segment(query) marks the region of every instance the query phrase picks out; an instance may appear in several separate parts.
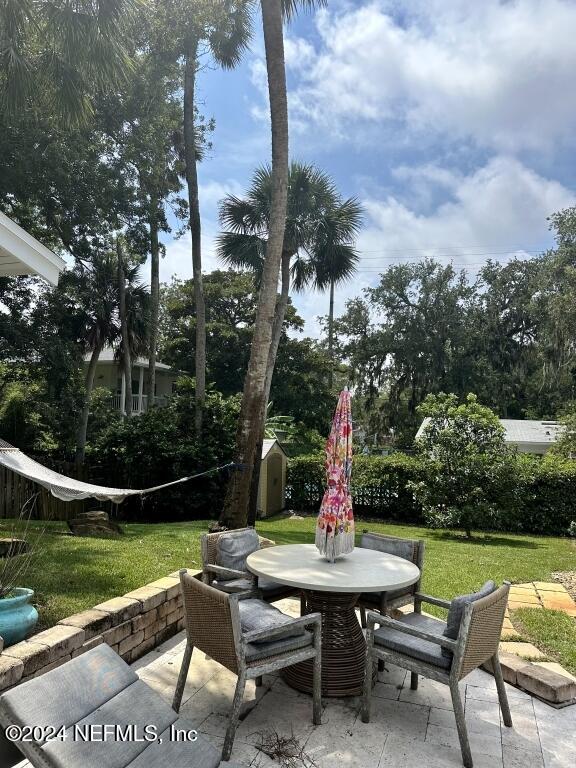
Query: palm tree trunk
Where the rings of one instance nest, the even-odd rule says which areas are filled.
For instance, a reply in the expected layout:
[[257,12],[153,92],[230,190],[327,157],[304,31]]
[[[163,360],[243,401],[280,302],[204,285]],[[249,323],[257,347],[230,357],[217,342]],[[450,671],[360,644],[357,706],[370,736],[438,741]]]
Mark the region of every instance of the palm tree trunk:
[[126,291],[123,253],[120,241],[117,238],[116,245],[118,265],[119,315],[120,319],[122,346],[122,366],[125,379],[125,402],[121,404],[122,410],[124,416],[130,417],[132,413],[132,369],[130,355],[130,345],[128,329],[128,323],[126,307]]
[[[154,406],[155,388],[156,363],[158,336],[159,308],[159,250],[158,225],[155,212],[150,221],[151,280],[150,314],[149,325],[149,361],[147,379],[147,405],[148,409]],[[154,204],[154,211],[156,211],[156,204]]]
[[333,333],[334,317],[334,280],[331,278],[330,285],[329,312],[328,319],[328,346],[329,364],[328,385],[330,389],[333,387],[334,369]]
[[282,257],[287,201],[288,179],[288,117],[281,0],[261,0],[272,130],[272,193],[268,239],[248,368],[245,380],[236,440],[236,460],[243,465],[243,471],[237,471],[232,474],[227,490],[221,522],[229,527],[242,527],[247,520],[252,477],[255,464],[260,461],[255,451],[263,430],[267,374],[275,313],[279,271]]
[[85,379],[85,398],[83,406],[77,435],[75,461],[77,465],[83,464],[85,456],[85,451],[91,396],[93,388],[95,373],[102,346],[98,344],[92,351]]
[[184,84],[184,135],[186,180],[188,189],[189,215],[192,246],[193,279],[196,323],[195,364],[196,393],[195,398],[195,428],[198,436],[202,429],[202,419],[205,396],[206,342],[206,328],[205,305],[202,277],[201,238],[201,226],[198,185],[196,135],[194,122],[195,92],[198,41],[191,41],[186,58]]
[[256,446],[255,459],[250,491],[250,500],[247,521],[248,525],[254,525],[256,520],[257,512],[262,449],[264,436],[264,430],[267,406],[269,401],[274,369],[283,327],[284,319],[289,297],[290,281],[290,262],[292,255],[289,251],[283,251],[281,269],[281,292],[277,300],[272,335],[272,339],[268,359],[268,364],[266,373],[265,392],[263,403],[262,424],[262,429]]

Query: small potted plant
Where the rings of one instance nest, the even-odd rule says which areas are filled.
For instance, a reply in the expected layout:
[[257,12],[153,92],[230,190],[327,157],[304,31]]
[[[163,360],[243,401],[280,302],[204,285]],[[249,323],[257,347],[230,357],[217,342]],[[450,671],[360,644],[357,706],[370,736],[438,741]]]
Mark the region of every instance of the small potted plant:
[[34,590],[19,586],[29,567],[37,547],[32,545],[29,524],[31,510],[29,504],[25,504],[19,517],[13,522],[8,537],[1,539],[3,546],[0,550],[0,634],[6,647],[24,639],[31,633],[38,621],[38,613],[32,602]]

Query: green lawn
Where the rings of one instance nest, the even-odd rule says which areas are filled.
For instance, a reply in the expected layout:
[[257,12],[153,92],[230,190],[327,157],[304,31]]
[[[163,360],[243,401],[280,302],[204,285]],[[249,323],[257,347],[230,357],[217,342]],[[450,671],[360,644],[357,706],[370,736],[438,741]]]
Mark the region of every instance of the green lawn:
[[[200,567],[199,536],[209,526],[205,520],[188,523],[156,524],[129,524],[124,526],[125,535],[117,539],[76,538],[68,536],[65,523],[38,524],[47,526],[41,553],[21,585],[35,589],[43,628],[64,617],[131,590],[182,567]],[[475,589],[489,577],[500,583],[504,578],[514,582],[549,579],[553,571],[576,570],[576,543],[568,539],[500,534],[477,534],[472,541],[467,541],[455,534],[415,527],[357,521],[357,531],[367,528],[400,536],[426,539],[426,549],[423,588],[426,592],[446,598]],[[257,527],[260,534],[281,543],[312,542],[315,523],[314,517],[295,520],[280,517],[259,522]],[[0,537],[8,534],[10,525],[0,520]]]
[[564,613],[552,610],[523,608],[513,612],[513,621],[515,628],[519,628],[523,638],[533,643],[541,650],[559,662],[567,670],[576,676],[576,620]]

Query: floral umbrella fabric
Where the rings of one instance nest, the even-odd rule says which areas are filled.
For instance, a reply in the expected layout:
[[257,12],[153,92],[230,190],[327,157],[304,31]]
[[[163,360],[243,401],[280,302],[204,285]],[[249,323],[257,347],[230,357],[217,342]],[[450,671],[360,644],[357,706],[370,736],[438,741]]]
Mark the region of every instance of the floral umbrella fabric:
[[346,388],[340,395],[334,416],[331,431],[327,441],[325,466],[327,479],[327,488],[323,498],[317,522],[315,543],[320,552],[331,560],[338,556],[352,552],[354,548],[354,521],[350,491],[350,480],[352,465],[352,433],[351,400],[350,392]]

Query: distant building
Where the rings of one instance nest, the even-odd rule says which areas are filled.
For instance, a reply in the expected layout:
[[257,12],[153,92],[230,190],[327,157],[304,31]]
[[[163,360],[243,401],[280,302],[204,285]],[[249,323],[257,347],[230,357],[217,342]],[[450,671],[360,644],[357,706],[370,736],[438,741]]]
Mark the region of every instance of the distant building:
[[[121,362],[115,358],[115,354],[112,348],[107,347],[101,351],[95,372],[94,387],[103,387],[110,390],[113,408],[121,412],[125,401],[126,384]],[[150,399],[147,389],[147,372],[149,361],[145,358],[138,358],[132,362],[132,380],[131,384],[132,400],[132,415],[138,415],[147,411]],[[154,404],[158,406],[165,406],[173,393],[175,384],[179,374],[167,365],[156,361],[156,381],[154,397]],[[90,357],[90,353],[84,357],[84,364],[87,368]]]
[[[548,451],[552,444],[556,442],[558,434],[562,427],[557,421],[539,420],[499,419],[505,431],[505,443],[516,448],[518,452],[536,455],[544,455]],[[426,416],[416,434],[416,440],[421,436],[430,419]]]
[[36,275],[41,277],[52,285],[56,285],[60,272],[65,268],[65,262],[57,255],[43,245],[2,212],[0,212],[0,276],[17,276]]

